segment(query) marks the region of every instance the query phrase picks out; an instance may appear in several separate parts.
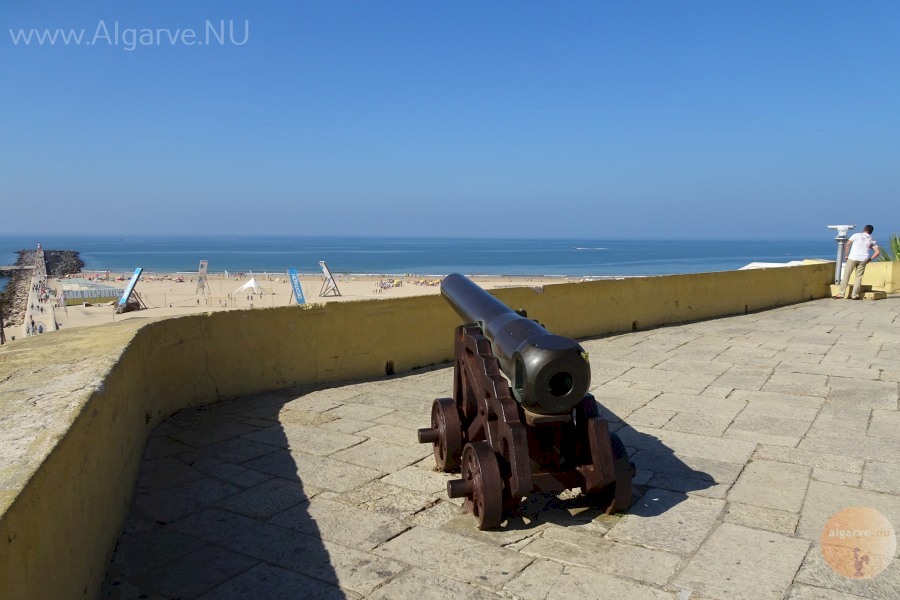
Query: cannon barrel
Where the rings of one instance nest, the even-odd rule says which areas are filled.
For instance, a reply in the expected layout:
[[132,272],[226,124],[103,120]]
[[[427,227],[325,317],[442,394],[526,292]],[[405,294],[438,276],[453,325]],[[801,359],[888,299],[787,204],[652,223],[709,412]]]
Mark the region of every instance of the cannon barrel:
[[466,323],[478,323],[488,340],[503,372],[510,381],[514,397],[525,408],[531,412],[546,415],[562,414],[572,410],[584,397],[590,385],[590,369],[586,352],[575,340],[550,333],[538,323],[516,313],[463,275],[451,273],[441,282],[441,294]]

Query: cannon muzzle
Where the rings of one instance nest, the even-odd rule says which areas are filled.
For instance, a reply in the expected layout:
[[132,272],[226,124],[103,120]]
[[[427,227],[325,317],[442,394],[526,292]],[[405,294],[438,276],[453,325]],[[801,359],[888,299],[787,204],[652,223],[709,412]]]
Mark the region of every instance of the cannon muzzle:
[[488,340],[503,372],[510,381],[514,397],[525,408],[534,413],[546,415],[562,414],[572,410],[584,398],[590,383],[590,369],[586,352],[575,340],[550,333],[538,323],[515,312],[467,278],[459,274],[450,274],[441,283],[441,294],[466,323],[477,323]]

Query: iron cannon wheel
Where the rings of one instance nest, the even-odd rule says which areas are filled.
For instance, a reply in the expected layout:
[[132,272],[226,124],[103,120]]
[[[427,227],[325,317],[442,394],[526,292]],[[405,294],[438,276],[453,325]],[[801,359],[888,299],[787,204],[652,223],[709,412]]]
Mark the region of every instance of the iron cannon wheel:
[[437,466],[444,472],[451,472],[459,468],[460,462],[460,454],[462,447],[462,432],[460,418],[454,401],[450,398],[438,398],[433,401],[431,420],[431,425],[438,433],[438,438],[432,445]]
[[488,442],[482,441],[466,445],[462,455],[461,476],[463,480],[471,482],[471,491],[466,497],[466,509],[476,517],[479,529],[483,530],[497,528],[502,521],[503,511],[503,491],[499,468],[495,453]]

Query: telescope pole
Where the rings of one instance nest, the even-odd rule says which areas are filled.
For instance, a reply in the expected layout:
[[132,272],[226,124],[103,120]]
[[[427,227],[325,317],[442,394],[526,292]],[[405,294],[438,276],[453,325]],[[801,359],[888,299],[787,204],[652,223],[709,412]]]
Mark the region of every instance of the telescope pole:
[[856,225],[831,225],[827,228],[834,229],[838,232],[835,240],[837,243],[837,248],[835,272],[835,276],[834,280],[835,284],[840,284],[842,277],[842,265],[844,258],[845,244],[848,238],[847,234],[850,229],[854,229]]

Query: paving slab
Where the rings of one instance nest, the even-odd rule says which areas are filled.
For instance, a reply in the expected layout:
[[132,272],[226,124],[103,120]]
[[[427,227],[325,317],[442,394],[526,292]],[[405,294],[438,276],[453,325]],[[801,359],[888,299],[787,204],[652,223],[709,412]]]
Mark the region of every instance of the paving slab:
[[278,513],[305,502],[321,490],[308,485],[302,486],[296,481],[291,481],[279,478],[271,478],[249,489],[222,499],[215,506],[250,517],[265,520]]
[[320,497],[313,499],[301,506],[296,506],[277,515],[270,519],[271,523],[312,536],[319,536],[323,539],[361,550],[370,550],[405,531],[409,527],[397,519],[386,515],[352,507],[342,503]]
[[751,462],[747,465],[728,494],[728,500],[787,512],[798,513],[803,503],[808,485],[811,468],[806,466],[759,460]]
[[223,461],[213,457],[201,457],[190,459],[190,466],[204,475],[231,483],[243,488],[250,488],[270,478],[268,475],[239,465]]
[[900,463],[900,440],[895,440],[842,433],[839,429],[823,434],[819,433],[807,436],[801,440],[797,447],[802,450],[835,454],[842,454],[846,456],[881,462]]
[[346,418],[337,417],[320,425],[322,429],[344,433],[353,434],[372,427],[375,423],[368,421],[362,421]]
[[[438,528],[445,532],[458,536],[470,538],[477,544],[487,544],[511,550],[521,551],[521,548],[540,536],[542,532],[550,526],[549,521],[556,522],[562,519],[556,519],[555,516],[564,512],[558,508],[546,510],[541,514],[542,520],[529,517],[508,517],[504,522],[502,527],[492,530],[481,531],[474,527],[471,515],[467,513],[461,507]],[[604,531],[598,534],[603,536]]]
[[806,421],[760,414],[755,414],[743,412],[730,423],[729,430],[759,433],[776,436],[796,438],[800,439],[810,427],[812,420]]
[[363,594],[369,593],[401,572],[404,567],[400,563],[323,540],[316,536],[308,536],[289,529],[258,521],[226,511],[208,509],[173,524],[175,530],[194,535],[208,542],[263,561]]
[[724,516],[724,521],[744,526],[749,528],[762,529],[788,535],[794,535],[799,519],[799,514],[791,512],[731,501],[727,505],[727,511]]
[[[815,375],[801,372],[797,369],[785,367],[781,370],[777,370],[763,386],[761,391],[789,394],[821,398],[825,398],[829,394],[828,379],[827,375]],[[784,365],[784,360],[780,364]]]
[[736,390],[730,397],[736,400],[742,400],[747,403],[741,415],[757,415],[804,421],[813,421],[824,402],[823,398],[791,394],[778,393],[767,391]]
[[842,404],[835,404],[832,400],[823,405],[815,419],[808,433],[808,437],[830,436],[835,432],[865,435],[870,421],[872,411],[867,408]]
[[332,454],[333,459],[355,464],[388,473],[398,470],[415,463],[432,453],[431,447],[421,444],[414,446],[392,444],[378,439],[370,439],[346,449]]
[[627,447],[642,449],[656,450],[662,447],[666,447],[679,456],[712,457],[720,461],[741,464],[745,464],[755,449],[756,444],[749,441],[740,441],[711,436],[707,436],[643,427],[626,427],[616,432]]
[[743,469],[743,465],[731,462],[725,462],[712,457],[685,455],[680,455],[661,447],[638,450],[629,457],[639,470],[651,470],[658,473],[730,484],[734,483]]
[[438,502],[412,515],[409,519],[410,523],[436,529],[441,529],[451,521],[457,517],[464,514],[464,510],[461,506],[445,501],[438,501]]
[[566,566],[546,597],[546,600],[570,600],[574,598],[594,599],[609,598],[626,598],[630,600],[675,600],[676,596],[674,593],[618,578],[613,576],[588,569],[574,566]]
[[760,390],[767,381],[771,373],[771,368],[763,366],[749,367],[739,365],[734,365],[721,375],[714,381],[714,385],[725,387],[733,388],[740,391],[755,391]]
[[780,600],[787,592],[803,560],[810,545],[807,541],[771,532],[752,529],[729,523],[722,523],[674,581],[677,585],[698,592],[701,596],[725,600],[741,599],[754,600]]
[[859,487],[862,479],[862,475],[857,473],[849,473],[842,471],[833,470],[814,467],[811,476],[814,480],[823,482],[852,487]]
[[900,464],[867,461],[864,469],[861,488],[882,492],[885,492],[896,495],[900,495]]
[[155,429],[146,448],[132,510],[103,584],[102,598],[375,598],[567,599],[572,598],[770,598],[839,600],[900,598],[900,559],[872,581],[843,578],[826,564],[817,545],[827,519],[849,505],[876,508],[895,524],[900,522],[900,396],[900,334],[892,334],[900,317],[900,297],[890,297],[859,310],[860,303],[809,302],[762,312],[583,341],[591,355],[593,392],[636,463],[635,503],[626,515],[606,516],[578,493],[530,495],[497,531],[479,531],[459,500],[446,498],[446,481],[457,476],[436,471],[430,447],[416,443],[416,430],[429,424],[432,399],[450,394],[452,367],[444,366],[403,376],[262,393],[178,413]]
[[776,446],[781,446],[793,448],[799,444],[802,438],[789,436],[777,435],[752,431],[747,431],[730,427],[724,433],[722,437],[729,439],[742,440]]
[[431,401],[425,402],[419,411],[395,411],[381,416],[374,419],[375,423],[387,425],[398,428],[408,430],[408,435],[415,439],[417,429],[430,426]]
[[644,406],[654,398],[658,396],[660,392],[631,387],[629,383],[622,381],[617,380],[595,387],[590,390],[595,396],[598,402],[622,417],[627,415]]
[[319,426],[324,425],[338,418],[330,412],[321,412],[305,410],[293,407],[287,408],[287,407],[278,413],[278,423],[283,424],[294,424],[310,426]]
[[245,435],[245,439],[284,448],[297,449],[307,454],[326,456],[338,451],[364,442],[366,438],[359,436],[293,423],[282,424]]
[[856,506],[872,508],[879,511],[892,523],[900,523],[900,495],[879,492],[811,480],[803,506],[797,535],[810,540],[818,540],[828,520],[835,514],[844,509]]
[[276,476],[291,480],[299,480],[319,488],[340,492],[355,489],[361,485],[378,477],[382,474],[375,470],[324,457],[310,455],[297,451],[279,451],[245,463],[249,467]]
[[[686,358],[678,357],[674,357],[664,361],[656,366],[657,369],[676,371],[682,373],[696,373],[721,375],[730,369],[732,364],[724,362],[716,362],[712,360],[693,360]],[[691,353],[692,357],[700,353]]]
[[200,597],[200,600],[245,600],[249,598],[274,598],[289,597],[301,589],[304,600],[354,600],[362,596],[290,570],[266,564],[259,564],[254,567],[229,580]]
[[394,412],[394,408],[379,406],[368,404],[361,404],[354,402],[348,402],[328,411],[327,414],[336,418],[345,418],[364,421],[372,421],[378,417]]
[[517,552],[477,542],[473,542],[470,538],[422,527],[415,527],[373,550],[375,555],[411,565],[469,583],[499,587],[511,579],[531,563],[533,559]]
[[240,437],[236,437],[196,450],[197,456],[210,456],[229,463],[240,464],[246,461],[269,454],[278,450],[279,446],[257,442]]
[[596,537],[576,532],[560,527],[549,527],[543,531],[541,535],[519,550],[523,554],[575,566],[579,566],[663,587],[680,565],[683,559],[676,554]]
[[155,524],[152,529],[131,535],[125,535],[117,546],[110,564],[110,574],[118,576],[155,568],[164,564],[176,561],[182,557],[206,545],[204,541]]
[[375,591],[369,598],[376,600],[403,600],[407,599],[428,600],[446,600],[450,598],[464,600],[497,600],[498,596],[489,590],[452,578],[443,576],[434,572],[417,568],[413,568],[406,571],[384,586]]
[[662,427],[668,430],[711,436],[721,436],[729,426],[732,421],[731,417],[723,417],[705,414],[700,414],[683,412],[677,414]]
[[203,472],[194,468],[195,460],[188,463],[172,455],[144,461],[141,466],[137,491],[141,494],[161,490],[192,481],[205,478]]
[[722,513],[725,503],[721,500],[690,496],[662,489],[650,489],[611,530],[606,537],[610,539],[681,554],[690,554],[697,550],[713,528]]
[[[799,583],[818,588],[835,593],[851,594],[855,596],[875,600],[895,600],[900,599],[900,560],[895,559],[885,570],[876,577],[865,579],[857,579],[845,577],[834,570],[825,560],[820,545],[814,544],[810,548],[795,579]],[[829,598],[824,591],[820,598]]]
[[896,410],[885,410],[877,409],[872,411],[872,415],[867,432],[869,436],[879,437],[896,440],[900,440],[900,411]]
[[235,576],[258,564],[257,560],[220,547],[206,545],[181,557],[177,561],[156,567],[131,576],[128,580],[145,590],[153,590],[165,597],[196,597],[214,588]]
[[160,523],[170,523],[193,513],[226,497],[241,491],[239,487],[213,479],[204,478],[161,490],[138,495],[135,501],[135,510],[139,513],[150,517]]
[[[417,466],[407,466],[385,476],[380,479],[382,483],[405,488],[425,494],[435,495],[444,493],[447,488],[447,481],[458,478],[458,474],[444,473],[432,468],[428,468]],[[434,467],[432,463],[429,467]]]
[[417,432],[418,428],[424,427],[430,425],[429,419],[420,417],[416,428],[401,427],[382,423],[374,423],[369,428],[359,431],[360,435],[373,439],[391,443],[397,445],[409,446],[415,448],[427,448],[430,453],[431,444],[423,445],[418,441]]
[[755,450],[754,458],[791,463],[852,473],[861,473],[865,460],[834,454],[808,451],[764,444],[759,444]]
[[694,378],[685,377],[684,379],[679,379],[663,383],[643,383],[639,382],[632,385],[633,389],[641,389],[659,394],[666,393],[685,395],[695,395],[699,397],[710,396],[709,394],[705,394],[712,384],[712,379],[709,384],[698,381]]
[[643,406],[628,415],[628,422],[633,426],[640,426],[654,428],[661,428],[667,424],[677,413],[672,410],[663,410],[647,406]]
[[544,600],[556,586],[565,569],[565,564],[547,560],[536,560],[514,578],[503,586],[504,591],[524,600]]
[[[335,497],[338,501],[355,506],[361,507],[371,511],[384,513],[401,519],[409,517],[428,508],[438,501],[438,497],[433,495],[425,494],[386,483],[379,480],[370,482],[355,489],[336,496]],[[462,499],[453,501],[462,504]]]
[[786,600],[861,600],[862,597],[856,595],[823,588],[798,584],[793,586]]
[[897,410],[900,397],[900,392],[896,383],[833,376],[828,378],[830,390],[828,399],[841,404],[877,409]]

